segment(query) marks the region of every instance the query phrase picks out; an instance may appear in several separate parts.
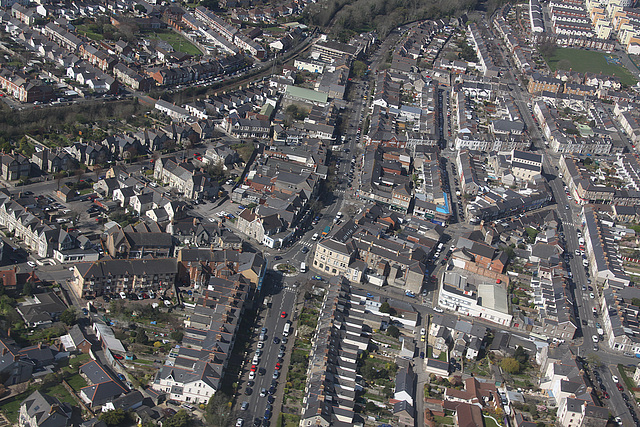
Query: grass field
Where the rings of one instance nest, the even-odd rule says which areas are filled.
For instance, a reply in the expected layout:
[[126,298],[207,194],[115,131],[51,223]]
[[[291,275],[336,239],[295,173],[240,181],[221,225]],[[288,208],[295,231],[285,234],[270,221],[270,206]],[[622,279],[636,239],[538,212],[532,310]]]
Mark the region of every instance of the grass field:
[[155,33],[154,35],[148,34],[147,37],[153,39],[159,39],[163,40],[167,42],[173,47],[175,51],[182,52],[194,56],[201,55],[201,51],[195,46],[182,36],[174,32],[170,31],[171,32],[163,32]]
[[76,26],[76,30],[78,33],[83,35],[93,40],[95,40],[99,41],[104,39],[104,36],[101,34],[95,33],[91,31],[88,29],[88,25],[80,25]]
[[77,392],[84,387],[88,385],[86,381],[80,374],[76,373],[76,374],[72,376],[67,379],[67,383]]
[[32,393],[30,392],[26,392],[19,395],[17,395],[4,401],[0,405],[0,410],[2,410],[6,416],[12,423],[17,424],[18,415],[21,403]]
[[629,71],[621,65],[609,64],[604,57],[609,55],[603,52],[564,48],[557,48],[553,56],[549,58],[545,58],[550,68],[554,71],[558,69],[567,70],[571,69],[574,71],[582,73],[588,72],[619,76],[622,84],[631,86],[637,81]]

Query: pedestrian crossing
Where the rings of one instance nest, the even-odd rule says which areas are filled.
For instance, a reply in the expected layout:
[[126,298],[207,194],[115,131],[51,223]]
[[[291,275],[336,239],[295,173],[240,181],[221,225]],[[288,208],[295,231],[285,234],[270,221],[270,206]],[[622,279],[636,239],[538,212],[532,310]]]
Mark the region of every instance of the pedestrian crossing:
[[309,248],[312,248],[314,244],[314,242],[310,241],[302,241],[298,243],[302,245],[303,246],[305,246]]

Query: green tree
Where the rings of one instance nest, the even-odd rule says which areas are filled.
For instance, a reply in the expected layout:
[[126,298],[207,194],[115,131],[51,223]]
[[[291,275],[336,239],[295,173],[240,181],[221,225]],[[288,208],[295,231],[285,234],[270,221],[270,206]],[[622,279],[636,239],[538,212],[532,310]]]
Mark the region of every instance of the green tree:
[[163,427],[189,427],[192,422],[192,418],[190,414],[185,411],[184,409],[180,409],[175,415],[163,422]]
[[367,70],[367,66],[364,62],[357,60],[355,62],[354,60],[352,71],[353,69],[353,74],[354,76],[359,78],[363,77],[366,70]]
[[68,326],[72,326],[76,323],[77,319],[76,313],[74,308],[71,307],[67,309],[60,315],[60,321],[61,321]]
[[231,421],[231,398],[222,392],[217,392],[208,401],[205,411],[205,418],[210,425],[229,425]]
[[124,410],[120,409],[110,411],[100,414],[99,419],[105,423],[110,426],[118,426],[123,422],[125,418],[125,414]]
[[149,341],[148,337],[144,329],[141,329],[137,331],[135,338],[135,342],[139,344],[147,345]]
[[640,298],[632,298],[631,303],[631,305],[638,307],[640,307]]
[[598,367],[602,366],[602,362],[599,356],[594,353],[589,353],[586,358],[587,363],[594,368],[598,368]]
[[512,374],[517,374],[520,370],[520,364],[516,359],[509,357],[505,358],[501,361],[500,365],[505,372]]
[[396,313],[395,309],[393,309],[387,301],[386,301],[382,303],[379,309],[379,310],[381,313],[385,313],[391,315],[395,315]]
[[527,364],[529,357],[529,356],[526,352],[523,347],[519,346],[518,346],[514,354],[514,358],[519,362],[519,364],[523,366]]
[[33,285],[31,281],[27,281],[24,285],[23,288],[23,292],[22,290],[23,295],[29,296],[33,295]]
[[400,335],[400,330],[394,325],[390,325],[387,329],[387,335],[392,337],[398,339]]
[[179,331],[172,331],[170,334],[170,338],[176,341],[181,342],[183,338],[183,332]]

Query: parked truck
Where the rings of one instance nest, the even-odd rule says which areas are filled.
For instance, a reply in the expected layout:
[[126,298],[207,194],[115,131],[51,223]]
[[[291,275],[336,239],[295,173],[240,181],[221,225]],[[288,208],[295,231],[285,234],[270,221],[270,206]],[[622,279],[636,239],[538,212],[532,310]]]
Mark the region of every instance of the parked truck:
[[331,226],[327,225],[324,229],[322,233],[322,235],[323,237],[327,235],[328,235],[331,230]]

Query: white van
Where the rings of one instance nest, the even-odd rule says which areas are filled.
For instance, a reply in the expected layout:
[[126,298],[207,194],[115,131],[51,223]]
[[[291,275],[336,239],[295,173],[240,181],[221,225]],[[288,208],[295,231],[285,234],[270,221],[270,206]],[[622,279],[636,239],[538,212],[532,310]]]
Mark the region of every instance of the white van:
[[291,323],[288,320],[285,324],[283,331],[283,335],[284,337],[288,337],[289,336]]
[[301,273],[305,273],[307,271],[306,264],[305,262],[302,262],[300,268]]

